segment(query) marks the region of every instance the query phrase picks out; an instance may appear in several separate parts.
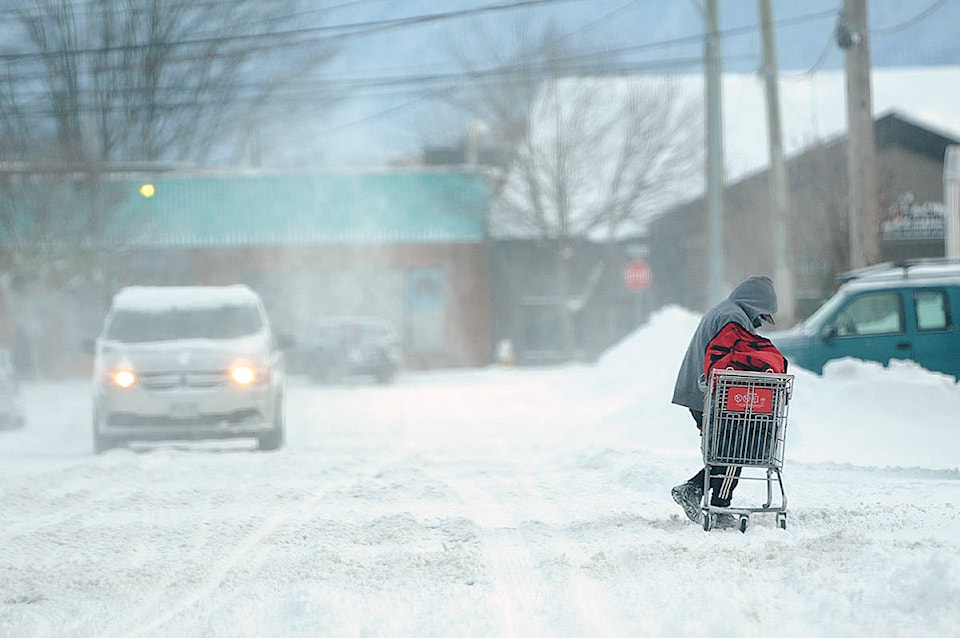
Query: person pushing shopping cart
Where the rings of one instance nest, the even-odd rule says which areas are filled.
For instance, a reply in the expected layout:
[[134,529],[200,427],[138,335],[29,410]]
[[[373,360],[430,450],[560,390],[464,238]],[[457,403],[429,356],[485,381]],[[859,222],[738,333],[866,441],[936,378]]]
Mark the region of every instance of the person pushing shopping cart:
[[[747,452],[757,451],[759,430],[744,433],[743,429],[766,428],[764,435],[772,433],[781,437],[780,445],[766,448],[778,453],[781,465],[786,402],[792,389],[792,379],[776,379],[777,388],[756,387],[757,381],[774,382],[773,376],[757,380],[742,380],[741,386],[732,386],[723,380],[718,387],[724,392],[718,401],[716,382],[703,373],[712,366],[739,367],[744,363],[719,360],[730,351],[737,339],[753,342],[747,354],[753,370],[772,368],[774,373],[786,373],[786,360],[770,343],[754,332],[765,322],[773,325],[778,303],[772,280],[766,276],[753,276],[739,283],[727,298],[705,313],[689,343],[677,377],[672,402],[688,409],[703,437],[704,467],[694,476],[671,490],[672,497],[683,509],[688,518],[706,529],[736,527],[739,514],[741,529],[745,529],[745,519],[755,508],[731,509],[731,501],[745,465],[754,465],[755,458]],[[746,388],[747,395],[739,394],[749,402],[771,390],[769,406],[777,411],[777,423],[783,426],[774,432],[766,414],[756,411],[760,406],[750,404],[739,418],[733,411],[738,405],[728,402],[729,389]],[[785,525],[785,497],[780,480],[780,467],[765,458],[760,466],[767,469],[768,495],[773,474],[781,487],[782,505],[769,511],[782,512]],[[731,445],[741,445],[733,455]]]

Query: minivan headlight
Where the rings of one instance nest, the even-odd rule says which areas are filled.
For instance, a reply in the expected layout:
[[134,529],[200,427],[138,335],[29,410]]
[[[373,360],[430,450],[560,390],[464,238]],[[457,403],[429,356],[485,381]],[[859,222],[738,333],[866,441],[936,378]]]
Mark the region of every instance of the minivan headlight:
[[137,378],[136,374],[130,369],[123,368],[114,371],[111,373],[110,378],[111,382],[116,386],[123,389],[127,389],[136,384]]
[[231,367],[229,371],[229,375],[232,382],[240,386],[249,386],[267,381],[269,374],[267,370],[259,367],[248,361],[237,361]]

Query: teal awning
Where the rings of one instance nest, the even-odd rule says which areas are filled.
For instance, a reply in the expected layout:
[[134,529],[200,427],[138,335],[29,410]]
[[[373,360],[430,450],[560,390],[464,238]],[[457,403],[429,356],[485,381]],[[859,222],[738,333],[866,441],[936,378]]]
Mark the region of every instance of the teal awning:
[[[92,242],[135,247],[177,247],[381,243],[446,243],[482,241],[486,236],[486,221],[491,195],[487,176],[475,173],[450,171],[394,171],[388,172],[345,174],[271,173],[197,173],[127,174],[110,178],[100,191],[101,208],[105,210],[103,230],[90,235],[83,231],[86,213],[78,213],[81,222],[70,224],[78,229],[75,240],[85,236]],[[22,189],[14,199],[4,198],[23,217],[17,221],[31,227],[40,217],[40,208],[25,200]],[[85,195],[83,189],[61,189],[69,192],[62,213],[72,210],[71,200]],[[144,197],[139,191],[144,182],[154,185],[153,197]],[[44,211],[49,208],[49,193],[57,189],[46,188]]]

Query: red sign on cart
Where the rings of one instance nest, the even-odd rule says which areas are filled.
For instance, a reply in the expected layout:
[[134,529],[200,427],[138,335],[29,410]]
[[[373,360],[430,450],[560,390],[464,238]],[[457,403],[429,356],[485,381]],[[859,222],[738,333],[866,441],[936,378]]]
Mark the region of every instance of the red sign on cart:
[[768,388],[758,388],[735,386],[728,387],[726,409],[729,411],[744,412],[749,411],[753,413],[757,413],[768,414],[772,413],[772,389]]

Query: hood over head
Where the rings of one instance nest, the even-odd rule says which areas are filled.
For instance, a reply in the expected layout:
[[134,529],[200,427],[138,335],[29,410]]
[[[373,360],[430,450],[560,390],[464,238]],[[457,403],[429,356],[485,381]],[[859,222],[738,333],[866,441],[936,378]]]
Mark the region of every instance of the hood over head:
[[755,320],[762,315],[774,315],[778,309],[777,297],[771,277],[761,275],[751,277],[738,284],[730,294],[728,299],[737,304],[746,312],[751,321]]

